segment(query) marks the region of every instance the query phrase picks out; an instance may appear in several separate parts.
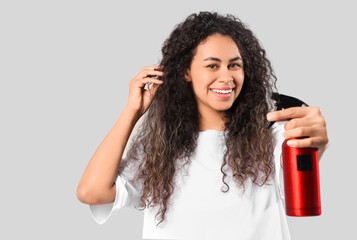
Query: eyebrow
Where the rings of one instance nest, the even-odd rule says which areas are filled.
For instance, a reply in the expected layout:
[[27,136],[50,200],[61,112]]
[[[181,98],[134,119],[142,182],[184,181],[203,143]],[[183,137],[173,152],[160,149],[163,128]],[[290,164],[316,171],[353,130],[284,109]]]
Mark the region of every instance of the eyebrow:
[[[205,61],[209,61],[210,60],[220,62],[222,62],[221,59],[213,57],[209,57],[203,60]],[[229,60],[229,62],[232,62],[237,60],[241,60],[242,62],[242,58],[240,57],[236,57],[234,58]]]

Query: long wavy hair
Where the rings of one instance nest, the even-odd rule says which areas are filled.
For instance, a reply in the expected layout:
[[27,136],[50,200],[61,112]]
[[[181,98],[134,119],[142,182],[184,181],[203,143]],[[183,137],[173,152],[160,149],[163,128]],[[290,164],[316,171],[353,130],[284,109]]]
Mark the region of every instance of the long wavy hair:
[[145,119],[133,139],[127,152],[128,163],[138,163],[134,181],[141,182],[142,193],[141,198],[141,207],[152,207],[161,205],[156,217],[160,217],[158,225],[165,220],[165,215],[170,204],[170,197],[173,193],[175,188],[174,176],[180,171],[179,166],[190,164],[190,157],[196,148],[199,131],[199,115],[192,84],[185,81],[185,74],[190,67],[197,46],[209,36],[217,33],[223,35],[231,37],[237,45],[243,59],[244,73],[245,79],[240,93],[230,109],[226,110],[225,115],[226,119],[224,135],[226,147],[221,167],[222,181],[226,187],[221,188],[222,193],[229,191],[229,186],[225,181],[227,174],[223,169],[227,164],[230,169],[237,186],[244,188],[247,178],[259,186],[269,183],[275,173],[273,156],[274,138],[271,129],[264,129],[267,124],[266,114],[273,106],[269,98],[274,86],[276,90],[276,78],[272,69],[270,61],[266,58],[266,53],[253,33],[236,17],[230,14],[223,16],[213,12],[201,12],[197,14],[192,14],[183,22],[177,25],[163,45],[162,50],[162,59],[160,65],[164,66],[164,83],[158,89],[148,110],[145,114]]

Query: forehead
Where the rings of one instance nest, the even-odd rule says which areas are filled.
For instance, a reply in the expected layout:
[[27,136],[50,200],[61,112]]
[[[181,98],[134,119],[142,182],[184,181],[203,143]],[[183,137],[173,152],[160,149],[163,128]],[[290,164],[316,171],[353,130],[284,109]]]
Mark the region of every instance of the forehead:
[[219,34],[215,34],[208,37],[197,46],[196,51],[195,58],[199,59],[204,58],[204,59],[208,57],[216,57],[220,58],[225,59],[225,58],[230,59],[234,57],[241,56],[240,53],[238,46],[236,44],[233,39],[229,36]]

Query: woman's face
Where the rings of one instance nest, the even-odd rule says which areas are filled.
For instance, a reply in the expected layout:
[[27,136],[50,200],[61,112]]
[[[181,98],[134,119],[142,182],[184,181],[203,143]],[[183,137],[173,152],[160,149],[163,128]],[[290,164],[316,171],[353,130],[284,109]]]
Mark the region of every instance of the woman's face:
[[241,55],[237,46],[231,37],[219,34],[215,34],[210,36],[204,41],[198,45],[189,70],[186,75],[186,81],[191,82],[194,91],[200,114],[203,115],[211,114],[217,112],[223,112],[230,108],[238,96],[242,88],[244,79],[243,62]]

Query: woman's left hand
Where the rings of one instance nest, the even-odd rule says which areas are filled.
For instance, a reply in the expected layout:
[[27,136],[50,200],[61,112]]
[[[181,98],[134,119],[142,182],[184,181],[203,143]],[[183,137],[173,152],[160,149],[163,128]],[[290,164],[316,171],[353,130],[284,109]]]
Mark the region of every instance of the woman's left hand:
[[[329,141],[327,131],[325,118],[322,116],[321,111],[319,107],[293,107],[282,110],[271,112],[267,114],[268,121],[289,121],[285,125],[285,130],[284,137],[287,139],[292,139],[287,142],[288,145],[292,147],[302,148],[307,147],[316,147],[319,149],[319,153],[323,154],[322,153],[329,145]],[[302,139],[295,139],[300,138]]]

